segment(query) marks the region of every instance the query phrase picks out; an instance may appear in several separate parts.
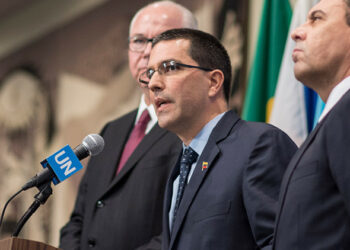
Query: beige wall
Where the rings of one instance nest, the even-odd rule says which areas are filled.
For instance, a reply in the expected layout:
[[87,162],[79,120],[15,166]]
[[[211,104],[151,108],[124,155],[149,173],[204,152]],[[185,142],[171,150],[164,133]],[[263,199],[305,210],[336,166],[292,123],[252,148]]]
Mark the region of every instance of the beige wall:
[[264,0],[250,0],[249,11],[248,33],[248,65],[247,69],[249,73],[250,66],[252,62],[255,52],[255,47],[259,29],[259,23],[261,18],[261,14]]

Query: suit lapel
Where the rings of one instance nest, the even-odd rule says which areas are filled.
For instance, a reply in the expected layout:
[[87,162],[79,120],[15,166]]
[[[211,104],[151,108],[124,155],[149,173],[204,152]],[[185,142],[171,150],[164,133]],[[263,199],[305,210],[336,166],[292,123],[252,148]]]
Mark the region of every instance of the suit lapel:
[[314,139],[324,125],[328,118],[330,114],[334,109],[337,105],[341,105],[342,101],[350,96],[350,90],[348,90],[338,101],[334,106],[322,120],[315,128],[307,138],[300,148],[293,157],[289,164],[285,174],[281,185],[281,189],[279,199],[279,205],[276,219],[275,228],[274,239],[275,237],[274,243],[272,249],[275,249],[275,247],[279,223],[285,200],[291,178],[295,170],[306,150],[307,150],[314,140]]
[[[184,221],[186,215],[190,206],[194,199],[202,183],[210,168],[213,167],[212,164],[220,151],[216,145],[214,146],[211,145],[211,154],[206,156],[202,154],[197,164],[190,181],[186,187],[185,191],[176,216],[173,227],[173,231],[171,233],[170,249],[172,249],[175,240]],[[208,167],[205,171],[201,171],[201,165],[203,158],[208,162]],[[206,149],[208,145],[207,144]]]
[[[204,180],[206,175],[215,167],[215,161],[220,152],[220,149],[218,145],[221,141],[227,137],[234,126],[239,120],[239,117],[232,111],[228,111],[222,118],[217,125],[213,130],[203,151],[198,161],[190,181],[186,187],[185,191],[176,216],[176,220],[174,221],[173,230],[171,234],[170,249],[173,247],[175,240],[184,221],[184,219],[200,187]],[[208,167],[202,170],[202,166],[203,162],[208,162]]]
[[128,115],[125,120],[119,123],[114,124],[110,125],[115,127],[111,128],[107,128],[112,130],[107,135],[113,134],[113,138],[105,138],[106,144],[105,148],[102,153],[104,158],[100,161],[101,169],[101,175],[95,177],[102,180],[98,182],[101,187],[99,190],[100,191],[96,198],[100,198],[106,191],[110,185],[111,182],[114,178],[116,173],[116,169],[118,161],[122,153],[123,147],[133,126],[134,121],[137,113],[137,110]]
[[165,240],[163,237],[163,241],[162,245],[169,246],[170,237],[169,222],[169,216],[168,216],[170,209],[172,200],[173,190],[173,183],[179,174],[180,159],[181,159],[182,154],[180,154],[176,163],[172,170],[167,182],[167,187],[166,187],[164,203],[163,208],[163,235],[165,236]]
[[287,192],[289,182],[292,175],[301,158],[306,150],[310,145],[313,141],[320,129],[326,121],[328,119],[329,115],[335,107],[341,103],[344,99],[350,96],[350,90],[348,90],[338,101],[334,106],[328,113],[314,129],[310,134],[297,152],[292,159],[286,171],[284,180],[281,185],[281,194],[280,198],[285,196],[286,190]]
[[293,173],[301,159],[306,150],[311,144],[318,133],[320,129],[324,123],[327,117],[325,117],[315,128],[307,138],[300,148],[293,157],[289,164],[287,169],[284,175],[284,178],[281,185],[280,198],[278,214],[276,220],[276,227],[275,231],[277,232],[278,223],[280,218],[281,213],[279,212],[281,211],[284,204],[285,198],[291,178],[293,174]]
[[145,136],[126,162],[122,169],[119,173],[112,181],[108,187],[108,189],[106,193],[116,185],[123,179],[126,178],[127,174],[139,163],[142,158],[151,148],[153,144],[157,141],[163,136],[165,135],[166,131],[160,128],[158,124],[156,124],[149,133]]

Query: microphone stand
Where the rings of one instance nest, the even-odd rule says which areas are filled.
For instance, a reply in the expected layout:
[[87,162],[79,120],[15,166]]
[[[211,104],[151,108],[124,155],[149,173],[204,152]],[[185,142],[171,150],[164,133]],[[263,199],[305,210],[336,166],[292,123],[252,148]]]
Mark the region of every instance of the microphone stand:
[[24,225],[28,220],[35,212],[38,209],[40,205],[45,203],[51,194],[52,194],[51,181],[48,181],[38,186],[39,192],[34,196],[35,200],[34,201],[29,208],[24,214],[17,224],[15,231],[12,235],[12,237],[17,237],[21,230]]

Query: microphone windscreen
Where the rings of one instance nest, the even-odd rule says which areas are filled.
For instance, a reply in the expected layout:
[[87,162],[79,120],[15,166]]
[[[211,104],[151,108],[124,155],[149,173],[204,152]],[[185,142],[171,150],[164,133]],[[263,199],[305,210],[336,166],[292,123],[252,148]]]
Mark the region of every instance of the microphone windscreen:
[[93,156],[98,154],[103,151],[104,145],[104,140],[100,135],[96,134],[89,134],[84,138],[82,143],[84,146],[89,152],[91,156]]

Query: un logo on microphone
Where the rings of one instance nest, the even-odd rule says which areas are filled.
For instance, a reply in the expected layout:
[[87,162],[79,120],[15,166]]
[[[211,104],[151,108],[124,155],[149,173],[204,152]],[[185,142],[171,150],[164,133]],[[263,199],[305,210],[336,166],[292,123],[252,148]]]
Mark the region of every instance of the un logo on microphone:
[[40,163],[45,168],[49,167],[52,170],[56,177],[53,179],[53,183],[56,185],[62,181],[63,181],[83,168],[83,167],[78,158],[75,154],[71,147],[67,145]]

